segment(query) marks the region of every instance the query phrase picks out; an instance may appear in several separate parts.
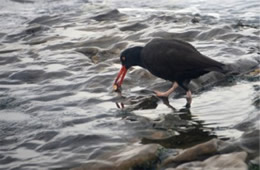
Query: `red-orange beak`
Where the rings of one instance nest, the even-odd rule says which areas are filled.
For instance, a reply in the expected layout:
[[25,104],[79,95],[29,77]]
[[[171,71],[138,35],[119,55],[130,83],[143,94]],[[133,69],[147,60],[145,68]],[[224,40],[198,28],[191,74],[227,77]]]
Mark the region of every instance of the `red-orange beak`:
[[124,66],[122,66],[115,80],[114,85],[113,87],[115,91],[119,89],[120,88],[122,84],[127,71],[126,67]]

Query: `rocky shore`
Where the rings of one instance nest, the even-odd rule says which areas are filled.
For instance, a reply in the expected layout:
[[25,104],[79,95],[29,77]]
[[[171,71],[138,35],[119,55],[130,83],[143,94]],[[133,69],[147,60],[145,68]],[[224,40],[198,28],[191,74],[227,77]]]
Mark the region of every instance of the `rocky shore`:
[[[178,111],[172,107],[175,113],[165,115],[158,120],[149,120],[144,117],[136,115],[127,116],[124,121],[136,121],[140,123],[147,121],[151,124],[148,129],[138,130],[140,135],[141,141],[118,148],[101,155],[94,159],[90,160],[78,167],[73,168],[70,170],[131,170],[203,170],[207,169],[222,170],[256,170],[260,168],[260,132],[257,125],[259,118],[259,114],[254,118],[256,122],[250,125],[246,120],[236,125],[235,128],[239,129],[244,132],[240,138],[226,140],[220,139],[213,135],[207,135],[203,136],[204,131],[198,127],[198,124],[191,123],[191,116],[188,110],[184,109]],[[233,80],[238,78],[245,79],[252,81],[260,81],[259,68],[257,68],[257,62],[242,61],[232,65],[240,70],[244,71],[232,78]],[[228,77],[220,76],[211,76],[218,73],[210,73],[205,76],[201,77],[193,82],[194,87],[201,89],[204,86],[226,82]],[[149,97],[140,97],[137,105],[131,105],[130,110],[154,108],[154,106],[160,99],[155,100],[153,96]],[[253,105],[259,109],[259,95],[257,95],[260,86],[256,86],[256,95],[253,101]]]
[[[203,0],[161,1],[99,0],[3,0],[0,5],[0,76],[0,170],[83,169],[125,170],[190,169],[198,170],[225,169],[229,170],[246,169],[254,170],[259,169],[259,92],[260,88],[259,73],[260,54],[259,41],[259,17],[258,13],[259,0],[235,0],[224,2],[217,0],[211,1]],[[212,72],[192,81],[190,87],[193,93],[193,106],[189,109],[185,109],[184,91],[179,88],[168,99],[154,96],[153,90],[166,91],[172,84],[155,77],[143,69],[136,67],[129,69],[120,95],[112,91],[112,85],[120,67],[119,53],[126,48],[145,44],[155,38],[175,38],[187,41],[193,45],[204,55],[226,64],[237,73],[228,75]]]

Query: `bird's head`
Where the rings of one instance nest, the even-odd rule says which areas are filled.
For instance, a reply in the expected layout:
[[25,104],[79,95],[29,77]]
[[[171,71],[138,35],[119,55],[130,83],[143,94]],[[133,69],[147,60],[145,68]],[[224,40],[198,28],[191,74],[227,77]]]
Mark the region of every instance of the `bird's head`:
[[122,66],[115,80],[114,85],[114,90],[116,91],[120,88],[122,84],[127,71],[130,67],[135,66],[137,65],[142,66],[141,56],[141,52],[143,48],[138,46],[136,47],[129,48],[123,51],[120,56],[120,59]]

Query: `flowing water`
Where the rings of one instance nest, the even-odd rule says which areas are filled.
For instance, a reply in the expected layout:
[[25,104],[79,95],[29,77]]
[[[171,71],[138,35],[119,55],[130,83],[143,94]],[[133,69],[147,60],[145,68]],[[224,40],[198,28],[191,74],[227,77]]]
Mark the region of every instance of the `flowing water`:
[[[0,169],[49,169],[74,167],[91,159],[102,153],[129,143],[138,142],[147,135],[149,129],[153,129],[150,120],[156,121],[161,116],[170,115],[174,112],[160,101],[157,107],[144,110],[134,109],[130,110],[117,108],[115,103],[118,99],[117,94],[112,92],[112,85],[115,77],[120,68],[119,55],[121,50],[130,46],[143,44],[156,37],[169,37],[182,39],[188,41],[204,54],[224,63],[233,63],[244,58],[259,63],[259,18],[260,4],[258,0],[232,0],[223,2],[219,0],[210,1],[202,0],[163,0],[159,1],[145,0],[140,1],[126,0],[21,0],[2,0],[0,6]],[[242,122],[257,129],[259,116],[257,102],[260,84],[258,80],[240,78],[231,83],[212,87],[194,94],[193,104],[189,112],[190,124],[198,124],[200,132],[207,132],[205,138],[211,136],[217,136],[221,138],[237,138],[243,133],[235,127]],[[128,97],[146,96],[142,93],[147,90],[152,90],[169,83],[152,76],[147,72],[137,67],[129,71],[123,85],[123,96]],[[170,98],[170,104],[178,110],[185,104],[184,96]],[[182,115],[181,111],[176,113],[176,115]]]

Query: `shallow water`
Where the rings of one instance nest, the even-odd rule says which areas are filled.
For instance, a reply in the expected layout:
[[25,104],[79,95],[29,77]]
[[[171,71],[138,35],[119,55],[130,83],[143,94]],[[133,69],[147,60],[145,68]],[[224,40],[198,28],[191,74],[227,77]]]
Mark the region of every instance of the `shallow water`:
[[[118,109],[115,103],[118,99],[117,94],[112,93],[112,84],[120,67],[119,60],[120,51],[128,46],[141,45],[156,37],[167,37],[178,38],[188,41],[198,48],[202,53],[224,63],[232,63],[242,59],[247,59],[259,63],[259,17],[260,5],[258,0],[233,0],[223,3],[219,0],[211,1],[200,0],[180,1],[162,1],[158,2],[147,0],[136,2],[125,0],[109,0],[105,1],[97,0],[88,1],[84,0],[57,1],[47,0],[4,0],[0,5],[0,131],[0,169],[37,169],[73,167],[97,156],[104,152],[150,136],[150,132],[156,131],[151,122],[174,113],[171,109],[159,101],[157,107],[145,110],[124,110]],[[205,138],[217,135],[221,138],[238,138],[243,132],[234,127],[248,120],[256,129],[259,116],[257,107],[253,105],[258,93],[259,81],[239,78],[232,83],[225,83],[194,94],[193,105],[189,112],[174,112],[175,115],[186,116],[191,127],[195,124],[199,132],[203,132]],[[150,96],[150,92],[144,94],[145,89],[151,90],[161,88],[165,90],[169,84],[164,81],[154,77],[139,68],[133,68],[128,72],[123,87],[123,95],[127,97],[132,96]],[[169,103],[179,111],[185,103],[184,96],[172,96]],[[158,129],[166,129],[172,127],[163,127],[159,125]]]

